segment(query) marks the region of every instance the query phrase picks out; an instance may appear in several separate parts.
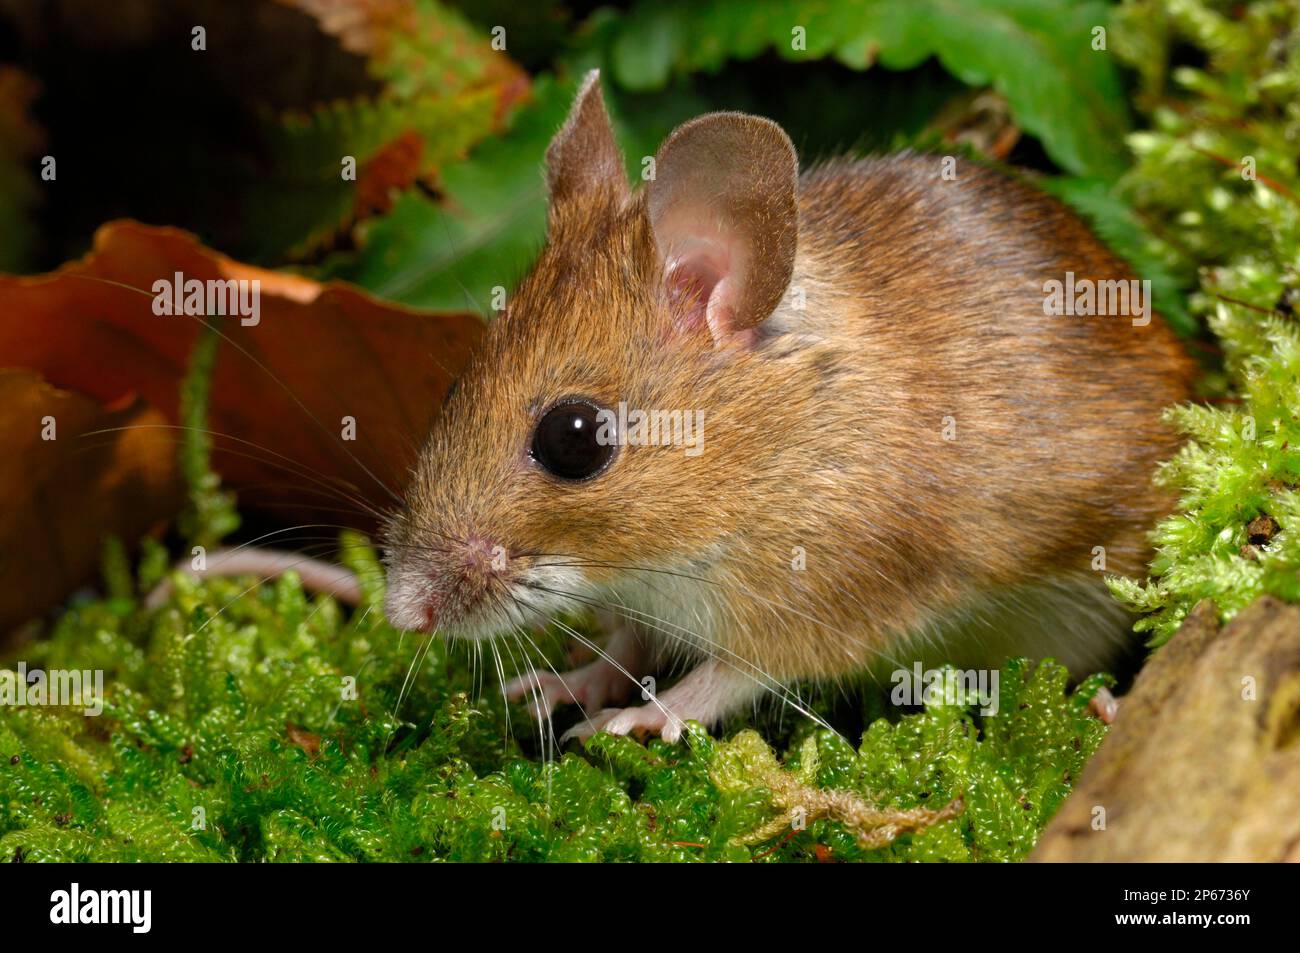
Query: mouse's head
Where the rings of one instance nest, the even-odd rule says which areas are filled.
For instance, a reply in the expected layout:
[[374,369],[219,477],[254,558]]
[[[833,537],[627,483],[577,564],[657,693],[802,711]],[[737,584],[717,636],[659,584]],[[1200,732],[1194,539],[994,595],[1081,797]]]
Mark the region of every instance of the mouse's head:
[[438,416],[387,538],[388,616],[399,627],[474,637],[494,635],[561,609],[579,609],[593,596],[647,567],[698,565],[716,558],[735,526],[753,517],[748,506],[728,505],[746,493],[746,478],[769,435],[759,409],[772,398],[774,379],[754,356],[791,281],[797,245],[796,155],[785,133],[766,119],[727,113],[704,116],[676,129],[645,168],[646,187],[632,192],[595,76],[591,73],[546,155],[550,203],[547,242],[538,261],[494,322]]

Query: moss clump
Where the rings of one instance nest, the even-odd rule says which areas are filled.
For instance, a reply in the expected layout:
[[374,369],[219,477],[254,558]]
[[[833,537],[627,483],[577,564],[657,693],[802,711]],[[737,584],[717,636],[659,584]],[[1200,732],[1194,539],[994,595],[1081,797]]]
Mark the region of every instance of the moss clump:
[[[1152,634],[1153,645],[1165,642],[1198,601],[1210,597],[1228,618],[1263,593],[1300,602],[1300,269],[1300,7],[1290,0],[1242,5],[1131,3],[1124,8],[1124,52],[1143,76],[1143,98],[1152,114],[1152,128],[1131,138],[1138,161],[1119,185],[1159,236],[1150,248],[1169,268],[1196,276],[1200,288],[1191,298],[1192,312],[1204,316],[1222,348],[1224,363],[1216,405],[1172,409],[1171,420],[1191,438],[1184,450],[1160,471],[1160,480],[1181,494],[1179,510],[1156,528],[1158,554],[1150,581],[1116,580],[1111,588],[1134,609],[1149,614],[1137,627]],[[1204,53],[1205,67],[1165,68],[1176,45],[1185,60],[1193,49]]]
[[[945,705],[870,726],[858,748],[811,724],[791,737],[784,768],[753,731],[719,742],[697,729],[679,746],[602,736],[553,760],[530,758],[527,716],[505,710],[494,688],[478,692],[469,652],[403,638],[383,621],[374,590],[360,610],[346,614],[330,597],[309,597],[293,575],[249,590],[250,580],[178,580],[169,604],[149,612],[128,595],[77,604],[24,656],[29,668],[103,669],[106,681],[105,713],[96,719],[56,708],[3,708],[0,718],[0,857],[29,860],[749,860],[1007,860],[1023,856],[1105,731],[1085,710],[1098,679],[1068,694],[1060,666],[1012,663],[1001,674],[1002,714],[978,724],[967,708]],[[878,849],[864,849],[852,827],[809,809],[806,830],[752,839],[782,813],[770,794],[774,769],[804,787],[848,791],[885,809],[940,808],[962,795],[966,808],[957,817]],[[349,537],[344,546],[346,562],[368,579],[380,569],[368,545]]]

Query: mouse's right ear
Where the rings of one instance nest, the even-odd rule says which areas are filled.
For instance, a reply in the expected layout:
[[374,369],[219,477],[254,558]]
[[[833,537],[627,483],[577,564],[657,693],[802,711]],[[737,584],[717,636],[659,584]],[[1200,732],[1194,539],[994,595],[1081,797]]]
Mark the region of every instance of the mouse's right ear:
[[686,314],[678,320],[687,327],[706,323],[716,344],[752,340],[756,329],[778,306],[792,279],[798,237],[797,188],[798,165],[794,145],[775,122],[755,116],[723,111],[686,122],[671,134],[655,157],[656,175],[647,188],[647,206],[671,296],[691,303]]
[[546,152],[547,181],[551,202],[555,204],[601,189],[613,189],[620,198],[627,196],[629,189],[622,158],[602,96],[598,70],[591,70],[586,75],[578,91],[566,122],[553,138]]

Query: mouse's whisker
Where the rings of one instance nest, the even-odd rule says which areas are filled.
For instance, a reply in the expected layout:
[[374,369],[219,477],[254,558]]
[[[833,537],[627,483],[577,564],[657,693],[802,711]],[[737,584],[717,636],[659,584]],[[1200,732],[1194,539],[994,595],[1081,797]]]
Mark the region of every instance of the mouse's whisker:
[[[252,507],[258,510],[275,511],[287,509],[298,512],[304,508],[301,498],[307,497],[337,499],[336,495],[328,494],[324,491],[287,482],[267,482],[252,484],[241,484],[238,489],[241,500],[250,500]],[[331,506],[313,501],[308,506],[312,513],[346,516],[373,516],[357,507]],[[275,498],[271,499],[261,498],[256,494],[273,491],[280,494],[292,493],[295,499]],[[358,530],[358,524],[335,524],[339,530]]]
[[[490,640],[489,644],[498,678],[499,686],[504,710],[508,711],[509,703],[505,688],[507,681],[497,642]],[[505,733],[503,739],[503,744],[508,746],[511,736],[511,726],[508,716],[504,721]]]
[[[781,600],[774,600],[755,593],[733,581],[729,583],[680,571],[638,565],[588,561],[576,557],[556,554],[559,558],[575,560],[569,563],[550,563],[546,565],[561,566],[568,568],[608,568],[623,571],[669,575],[725,589],[730,593],[736,593],[762,603],[773,609],[779,609],[805,618],[821,627],[849,640],[866,651],[897,667],[904,667],[902,662],[863,640],[849,636],[846,632]],[[845,592],[865,613],[870,611],[854,595]],[[856,662],[857,656],[846,647],[845,654],[852,661]],[[655,589],[663,596],[662,590]]]
[[427,637],[417,648],[397,697],[392,714],[394,720],[398,719],[400,710],[413,684],[417,669],[422,668],[425,659],[437,634],[436,629],[429,633]]
[[[725,587],[728,592],[741,595],[761,603],[771,609],[784,611],[804,618],[850,641],[859,647],[896,667],[903,667],[903,663],[862,639],[851,636],[846,632],[781,600],[775,600],[759,595],[742,586],[679,571],[637,565],[584,561],[576,560],[571,562],[547,562],[547,566],[570,568],[607,568],[625,571],[673,576],[721,588]],[[649,583],[643,583],[651,588],[664,599],[675,601],[670,595]],[[865,612],[869,612],[866,606],[850,593],[844,593]],[[844,651],[847,658],[856,664],[858,657],[846,646]]]
[[340,477],[325,477],[283,453],[238,436],[206,428],[199,428],[181,424],[135,424],[113,428],[103,428],[81,434],[82,438],[131,430],[162,430],[187,431],[202,434],[213,439],[238,444],[240,448],[218,445],[220,453],[258,462],[291,474],[316,486],[322,493],[353,505],[358,511],[370,517],[382,520],[385,514],[364,498],[356,485]]
[[[253,575],[257,577],[255,582],[241,591],[222,605],[219,609],[196,629],[194,634],[201,632],[213,621],[243,598],[261,586],[282,575],[287,570],[294,569],[307,564],[318,564],[318,560],[309,555],[304,555],[300,558],[284,560],[279,560],[271,572],[262,574],[245,572],[233,573],[231,575]],[[204,578],[202,572],[197,578]]]
[[[711,654],[713,650],[724,652],[730,651],[699,634],[692,631],[622,605],[568,591],[543,586],[539,584],[529,584],[529,587],[573,600],[592,608],[607,610],[633,622],[649,621],[671,625],[698,641],[693,643],[685,636],[680,636],[662,629],[660,631],[687,645],[692,645]],[[603,657],[607,657],[598,645],[580,634],[559,619],[554,619],[553,622],[571,636],[577,639],[583,644]],[[616,666],[640,688],[640,683],[620,665]]]
[[[202,569],[193,569],[183,560],[174,566],[171,573],[180,572],[198,579],[253,577],[257,580],[220,608],[215,617],[252,591],[291,570],[299,570],[303,588],[312,593],[325,593],[349,605],[358,605],[363,597],[356,573],[317,557],[333,553],[338,546],[335,537],[305,537],[306,541],[319,540],[296,551],[265,548],[255,545],[259,540],[272,536],[274,532],[250,542],[228,549],[218,549],[206,553],[207,565]],[[145,596],[144,605],[147,609],[159,609],[173,594],[174,584],[170,573]],[[320,524],[303,524],[309,528]]]
[[[527,641],[535,653],[562,683],[562,678],[554,668],[536,643],[523,628],[516,626],[514,630],[514,637],[523,659],[529,670],[530,680],[533,687],[533,698],[539,736],[543,746],[543,759],[544,767],[558,760],[558,744],[556,738],[551,706],[547,702],[540,675],[536,666],[524,645],[523,640]],[[550,803],[552,780],[552,771],[547,770],[547,803]],[[581,714],[586,717],[585,710]]]
[[[323,423],[284,380],[240,342],[226,332],[206,314],[191,314],[182,308],[182,313],[203,327],[209,329],[254,365],[283,391],[296,406],[314,423],[319,430],[330,438],[332,445],[336,443],[358,468],[363,472],[399,506],[403,500],[382,480],[342,441],[338,441],[333,430]],[[68,277],[100,282],[134,292],[152,301],[156,297],[153,293],[126,283],[91,275],[69,273]]]
[[529,551],[522,551],[520,555],[538,558],[568,560],[564,562],[554,562],[548,561],[545,565],[566,568],[599,568],[631,571],[672,576],[715,586],[721,585],[719,581],[681,571],[640,565],[596,561],[562,553],[545,553]]
[[[728,583],[683,574],[687,578],[725,588],[728,593],[740,595],[760,603],[773,610],[779,610],[801,617],[842,638],[847,640],[868,653],[896,667],[905,667],[902,661],[888,654],[878,647],[859,637],[855,637],[828,622],[794,606],[783,600],[770,598],[756,593],[732,580]],[[870,617],[872,611],[855,596],[841,587],[839,591],[847,596]],[[856,666],[860,661],[858,656],[846,645],[844,651],[846,658]],[[647,571],[646,567],[629,566],[621,567],[633,572]]]
[[[553,619],[553,623],[616,669],[638,689],[642,688],[640,680],[621,663],[596,642],[590,639],[557,618]],[[676,714],[664,705],[657,696],[652,694],[649,701],[669,718],[677,718]]]
[[[581,568],[585,566],[595,566],[622,569],[634,572],[664,573],[664,575],[675,576],[713,586],[723,586],[723,581],[707,579],[702,576],[695,576],[690,573],[672,571],[672,569],[657,569],[653,567],[637,566],[615,563],[547,563],[547,566],[565,566],[575,568]],[[763,603],[769,607],[781,609],[803,617],[842,636],[848,635],[825,621],[819,619],[783,602],[764,597],[732,581],[728,585],[729,592],[736,592]],[[853,640],[863,648],[894,664],[902,664],[896,659],[890,658],[878,649],[860,640]],[[655,592],[670,598],[659,589],[655,587]]]
[[[702,651],[710,657],[746,677],[784,704],[793,708],[827,730],[835,731],[822,717],[813,712],[795,691],[751,661],[699,633],[624,605],[586,597],[573,593],[553,590],[554,594],[566,596],[594,607],[606,609],[632,622],[646,625],[683,646]],[[557,624],[567,632],[590,646],[590,641],[580,636],[572,629],[557,620]]]
[[[542,661],[566,690],[585,721],[589,716],[582,704],[568,687],[562,675],[549,660],[535,640],[528,634],[526,629],[520,626],[516,626],[515,631],[517,635],[528,642],[536,656]],[[551,723],[551,738],[554,742],[554,728],[551,719],[550,706],[546,705],[548,723]],[[527,610],[528,606],[512,594],[511,598],[520,604],[521,610]],[[540,692],[541,684],[535,667],[533,674]],[[602,649],[597,653],[608,660],[610,656]]]
[[474,657],[474,665],[475,697],[482,697],[484,686],[484,671],[486,667],[484,662],[482,649],[483,645],[482,640],[476,640],[471,643],[473,647]]

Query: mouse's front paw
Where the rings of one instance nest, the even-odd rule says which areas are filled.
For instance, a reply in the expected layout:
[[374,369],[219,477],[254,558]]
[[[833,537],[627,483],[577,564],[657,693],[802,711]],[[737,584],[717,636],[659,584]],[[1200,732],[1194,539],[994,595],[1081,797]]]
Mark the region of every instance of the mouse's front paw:
[[599,712],[570,729],[563,737],[562,742],[574,737],[583,740],[600,731],[618,735],[638,734],[658,734],[666,741],[674,743],[680,739],[685,722],[661,703],[653,700],[645,705],[620,709],[610,708]]
[[693,669],[676,684],[642,706],[601,711],[568,731],[562,740],[574,737],[584,739],[601,730],[616,735],[639,734],[657,734],[672,744],[680,739],[686,721],[696,721],[708,727],[716,726],[724,717],[755,697],[757,681],[730,665],[710,660]]
[[534,714],[548,717],[558,705],[577,704],[585,713],[599,709],[605,704],[626,699],[637,686],[629,675],[603,658],[588,665],[561,674],[545,671],[520,676],[505,684],[506,697],[512,700],[527,699]]

